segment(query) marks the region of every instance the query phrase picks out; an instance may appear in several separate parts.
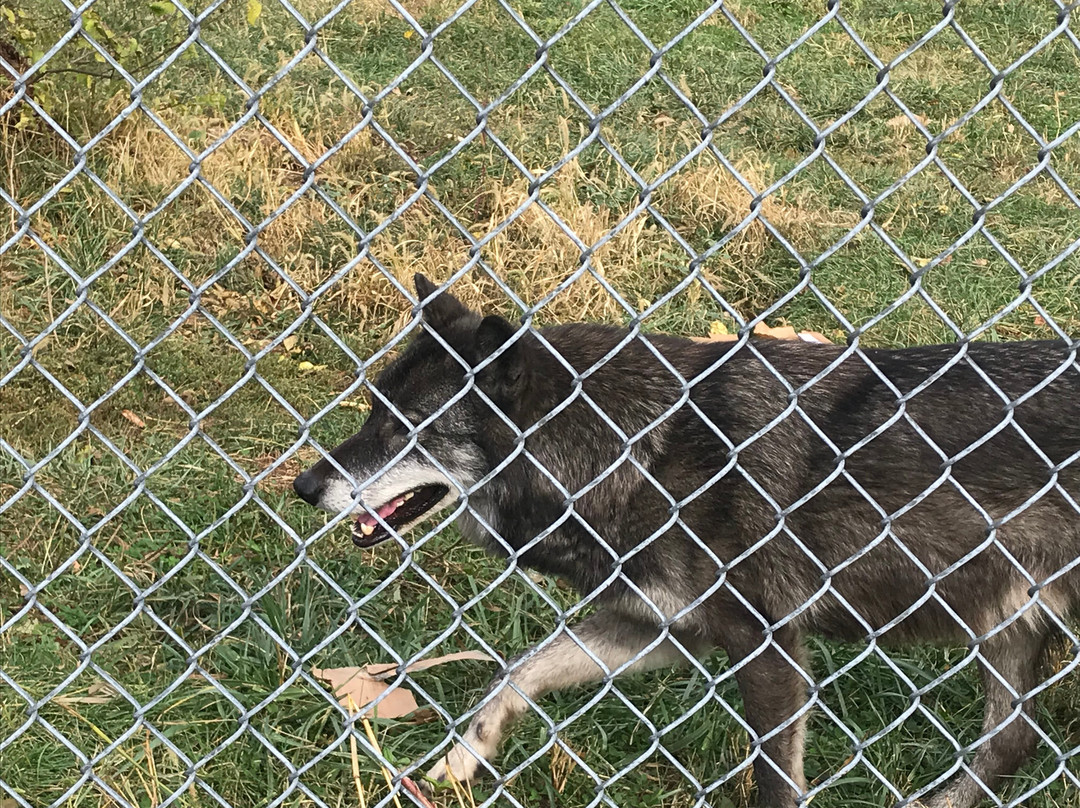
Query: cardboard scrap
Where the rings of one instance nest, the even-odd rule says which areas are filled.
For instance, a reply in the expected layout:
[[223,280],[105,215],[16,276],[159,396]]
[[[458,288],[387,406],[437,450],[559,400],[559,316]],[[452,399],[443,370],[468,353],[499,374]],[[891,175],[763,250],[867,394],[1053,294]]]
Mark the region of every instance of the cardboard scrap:
[[[413,694],[409,689],[399,685],[391,690],[385,680],[392,678],[398,673],[398,663],[382,663],[356,667],[326,669],[312,668],[312,674],[332,687],[335,695],[343,706],[350,709],[350,700],[353,705],[358,705],[362,715],[373,714],[376,718],[387,719],[399,718],[418,711],[418,705]],[[469,659],[483,661],[493,661],[489,655],[476,651],[464,651],[418,661],[406,667],[406,672],[410,673],[454,661]],[[390,691],[373,710],[364,709],[387,690]]]
[[348,668],[326,669],[313,668],[311,672],[314,676],[327,682],[331,687],[340,704],[348,709],[350,702],[360,706],[361,713],[365,715],[370,714],[383,719],[397,718],[410,714],[419,708],[412,692],[403,687],[393,688],[373,710],[363,709],[389,689],[386,684],[377,680],[361,668],[349,667]]
[[[813,331],[801,331],[797,332],[790,326],[771,327],[759,322],[754,328],[753,332],[755,336],[774,339],[795,340],[814,343],[831,344],[830,340],[819,332]],[[710,329],[710,337],[692,337],[694,341],[702,342],[723,341],[735,341],[739,338],[737,334],[722,333],[719,329]]]
[[[464,651],[418,661],[406,667],[406,672],[410,673],[422,670],[449,662],[463,660],[494,661],[488,654],[478,651]],[[398,663],[387,663],[385,664],[369,664],[363,668],[368,674],[377,679],[388,679],[398,671]]]

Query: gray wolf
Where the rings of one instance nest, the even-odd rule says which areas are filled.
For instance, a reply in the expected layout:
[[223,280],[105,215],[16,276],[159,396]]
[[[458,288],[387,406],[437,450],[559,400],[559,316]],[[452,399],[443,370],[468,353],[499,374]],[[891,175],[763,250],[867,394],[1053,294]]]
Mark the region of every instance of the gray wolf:
[[717,647],[727,652],[753,736],[754,771],[760,805],[775,808],[802,805],[804,722],[816,694],[803,646],[804,635],[886,644],[954,643],[976,648],[986,696],[983,741],[967,753],[966,768],[923,800],[934,808],[970,808],[1028,759],[1038,740],[1032,709],[1046,647],[1078,604],[1080,541],[1080,371],[1075,342],[974,343],[866,351],[840,361],[843,347],[767,340],[745,345],[630,334],[625,328],[579,323],[523,330],[497,315],[482,316],[417,275],[424,327],[378,378],[369,417],[359,431],[294,481],[300,497],[333,513],[356,510],[353,541],[363,547],[405,534],[416,522],[468,496],[456,519],[464,535],[529,567],[564,578],[584,596],[595,595],[596,613],[508,664],[458,744],[429,772],[433,778],[472,779],[485,772],[511,722],[545,692],[681,662]]

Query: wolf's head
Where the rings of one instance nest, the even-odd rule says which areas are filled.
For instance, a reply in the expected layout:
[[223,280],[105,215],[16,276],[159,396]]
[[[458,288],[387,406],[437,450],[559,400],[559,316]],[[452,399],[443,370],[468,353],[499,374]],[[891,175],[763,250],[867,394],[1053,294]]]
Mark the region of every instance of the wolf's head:
[[[372,395],[370,415],[360,430],[329,453],[346,475],[325,458],[295,478],[294,489],[306,502],[332,513],[357,510],[352,539],[357,546],[368,547],[390,538],[386,525],[402,535],[427,515],[447,506],[490,471],[492,437],[508,430],[489,404],[474,391],[477,386],[503,411],[512,415],[513,402],[524,382],[524,364],[516,326],[496,315],[481,317],[420,274],[414,276],[426,328],[413,337],[406,349],[380,375],[373,385],[381,395]],[[473,368],[490,357],[490,361],[475,375],[475,385],[466,391]],[[466,368],[429,330],[437,335],[470,367]]]

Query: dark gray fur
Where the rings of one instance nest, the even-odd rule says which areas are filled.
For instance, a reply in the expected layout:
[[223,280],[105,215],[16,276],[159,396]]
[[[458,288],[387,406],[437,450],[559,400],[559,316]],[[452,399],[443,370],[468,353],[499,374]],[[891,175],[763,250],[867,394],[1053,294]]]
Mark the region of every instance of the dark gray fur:
[[[930,586],[979,639],[987,699],[984,732],[999,731],[974,754],[970,769],[992,790],[1030,755],[1037,737],[1026,717],[1054,620],[1076,609],[1080,579],[1073,571],[1034,589],[999,548],[1006,549],[1037,583],[1046,582],[1080,554],[1080,381],[1075,353],[1061,342],[970,343],[967,355],[1018,405],[1009,408],[964,360],[907,403],[906,412],[949,457],[982,440],[978,448],[951,466],[951,476],[884,530],[882,515],[841,475],[784,518],[784,529],[735,566],[727,565],[778,527],[778,513],[738,469],[742,469],[784,510],[835,472],[838,456],[795,412],[737,453],[737,465],[680,509],[680,518],[724,565],[719,566],[682,527],[672,526],[622,563],[622,574],[651,597],[667,618],[711,589],[722,575],[773,628],[769,629],[724,586],[670,624],[673,635],[696,653],[720,646],[736,664],[748,723],[762,736],[798,714],[807,701],[801,638],[808,632],[846,641],[868,639],[868,630],[843,603],[849,604],[875,633],[925,597]],[[788,391],[749,349],[650,335],[645,338],[688,380],[706,372],[685,403],[632,444],[631,455],[679,502],[729,466],[732,455],[718,431],[737,445],[766,427],[790,406]],[[481,318],[444,292],[426,302],[425,319],[466,361],[476,364],[504,344],[507,348],[476,380],[519,429],[531,427],[572,394],[578,382],[531,332],[508,344],[517,328],[498,317]],[[602,586],[599,614],[576,629],[579,637],[594,636],[604,664],[622,665],[659,633],[660,618],[617,577],[611,554],[573,517],[519,558],[524,565],[562,577],[584,595]],[[637,338],[580,382],[581,388],[627,436],[639,433],[680,401],[682,386]],[[898,413],[897,396],[857,357],[851,357],[798,396],[798,405],[840,451],[848,450]],[[844,461],[844,469],[887,514],[895,513],[933,486],[946,469],[940,457],[903,417]],[[583,489],[623,455],[623,441],[580,396],[526,440],[526,447],[571,493]],[[671,519],[670,502],[626,460],[573,504],[574,512],[622,556],[647,541]],[[468,500],[512,548],[521,548],[567,513],[567,499],[530,461],[519,456]],[[419,433],[419,442],[464,481],[476,481],[515,451],[515,434],[472,392]],[[430,334],[420,333],[376,382],[396,407],[415,418],[433,413],[464,385],[464,372]],[[778,808],[802,804],[802,717],[763,742],[754,765],[760,805]],[[404,444],[407,430],[377,401],[362,430],[332,452],[346,470],[366,478]],[[625,328],[569,323],[540,331],[579,374],[590,368],[626,336]],[[864,352],[902,394],[918,386],[957,354],[958,345]],[[881,643],[971,643],[971,637],[933,597],[878,638]],[[841,347],[766,340],[754,347],[796,388],[813,378],[843,351]],[[582,659],[560,663],[549,647],[518,668],[530,694],[600,678],[604,672]],[[961,774],[924,804],[968,808],[987,794],[973,779]],[[509,699],[477,716],[476,740],[500,733],[523,706]],[[996,523],[996,542],[933,584],[909,553],[935,576],[987,541],[990,525],[953,485],[964,488]],[[1008,412],[1058,470],[1056,481],[1073,503],[1053,487],[1017,514],[1054,475],[1011,425],[994,432]],[[467,514],[459,519],[465,534],[500,554],[506,552]],[[634,669],[677,662],[680,655],[665,644]],[[321,479],[334,473],[325,460],[306,473]],[[824,575],[799,544],[811,552],[835,574]],[[436,288],[418,276],[422,300]],[[1030,398],[1024,395],[1057,373],[1055,380]],[[465,777],[479,769],[466,757]]]

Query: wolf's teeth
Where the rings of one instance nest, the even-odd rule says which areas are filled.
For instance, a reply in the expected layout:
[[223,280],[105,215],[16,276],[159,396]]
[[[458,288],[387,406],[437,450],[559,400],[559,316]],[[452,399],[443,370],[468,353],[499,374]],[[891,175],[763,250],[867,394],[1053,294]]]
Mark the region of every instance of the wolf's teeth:
[[360,528],[361,532],[366,536],[370,536],[374,531],[374,525],[366,523],[361,523]]
[[404,497],[399,499],[395,500],[393,503],[393,508],[397,508],[403,505],[405,501]]
[[403,501],[405,501],[409,500],[413,498],[415,494],[415,492],[409,492],[403,497]]

